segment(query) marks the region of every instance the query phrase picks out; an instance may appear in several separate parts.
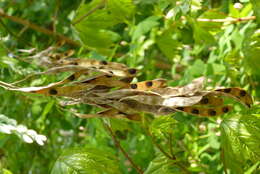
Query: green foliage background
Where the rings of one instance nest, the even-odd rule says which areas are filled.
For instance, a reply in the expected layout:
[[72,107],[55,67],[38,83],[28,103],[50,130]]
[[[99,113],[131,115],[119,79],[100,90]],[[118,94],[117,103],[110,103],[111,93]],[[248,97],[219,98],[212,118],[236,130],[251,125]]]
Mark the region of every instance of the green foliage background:
[[[142,122],[138,123],[125,120],[105,119],[94,118],[85,120],[77,118],[69,111],[73,108],[82,113],[95,113],[98,109],[83,105],[72,106],[64,108],[57,104],[57,98],[39,96],[7,91],[0,88],[0,167],[0,174],[24,174],[28,173],[39,174],[45,173],[60,174],[138,173],[114,144],[110,135],[103,126],[104,121],[110,123],[117,139],[132,159],[146,174],[205,173],[247,173],[259,173],[260,149],[260,111],[259,104],[260,88],[259,84],[260,78],[260,28],[260,1],[256,0],[152,0],[88,0],[84,1],[74,0],[0,0],[0,9],[9,15],[18,17],[67,36],[80,43],[78,47],[67,46],[63,49],[75,48],[77,57],[84,57],[102,60],[121,62],[141,70],[138,77],[139,81],[162,77],[168,79],[171,86],[183,85],[200,76],[205,76],[211,79],[206,87],[226,86],[239,86],[247,90],[254,96],[255,105],[249,110],[233,102],[235,111],[220,118],[204,118],[178,113],[168,116],[155,117],[144,113]],[[41,51],[55,42],[54,38],[0,16],[0,80],[11,83],[35,72],[43,71],[41,67],[21,61],[24,56],[19,54],[18,49],[25,49],[36,48]],[[38,78],[31,79],[23,83],[24,86],[44,85],[58,80],[62,77],[49,77],[43,75]],[[257,16],[255,20],[228,22],[202,22],[197,19],[218,19],[243,18],[253,15]],[[39,146],[42,133],[48,139],[44,146]],[[28,140],[32,133],[29,129],[35,130],[39,134]],[[8,132],[10,126],[15,128]],[[88,14],[85,18],[81,17]]]

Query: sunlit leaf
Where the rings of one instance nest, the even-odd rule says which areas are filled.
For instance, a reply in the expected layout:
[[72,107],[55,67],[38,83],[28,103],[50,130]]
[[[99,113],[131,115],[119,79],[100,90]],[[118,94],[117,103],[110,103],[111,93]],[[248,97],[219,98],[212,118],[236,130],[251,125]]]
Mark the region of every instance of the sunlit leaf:
[[119,171],[118,164],[117,160],[114,155],[97,149],[91,148],[85,148],[83,147],[81,148],[65,150],[57,160],[54,165],[52,169],[51,174],[98,174],[102,173],[113,174],[120,174],[121,172]]
[[259,145],[260,137],[258,133],[260,129],[260,122],[259,118],[253,115],[245,115],[243,116],[236,116],[229,118],[223,120],[221,124],[222,140],[221,144],[223,149],[224,164],[231,169],[239,173],[243,171],[243,167],[247,160],[251,161],[256,162],[260,160],[260,150]]
[[162,156],[158,155],[153,161],[151,161],[148,167],[144,173],[145,174],[162,174],[160,173],[167,174],[174,174],[181,173],[181,170],[173,163],[175,162],[168,159],[164,156]]

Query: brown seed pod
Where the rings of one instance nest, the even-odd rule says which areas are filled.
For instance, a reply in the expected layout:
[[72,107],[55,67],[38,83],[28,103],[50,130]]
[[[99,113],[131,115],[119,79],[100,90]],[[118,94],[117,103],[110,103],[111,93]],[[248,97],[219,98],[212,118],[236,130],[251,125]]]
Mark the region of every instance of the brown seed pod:
[[217,89],[215,90],[216,92],[228,97],[231,97],[235,99],[239,102],[248,107],[251,107],[253,103],[253,99],[252,98],[245,90],[240,88],[235,87],[233,88],[229,88]]
[[92,59],[86,59],[74,58],[71,58],[67,59],[63,59],[59,61],[58,60],[58,64],[63,65],[75,65],[89,69],[96,69],[96,71],[98,71],[109,74],[114,76],[125,77],[131,77],[136,76],[137,72],[137,70],[133,68],[128,68],[126,65],[118,63],[113,62],[101,61],[96,60]]
[[190,83],[184,86],[171,87],[159,88],[152,89],[152,91],[159,94],[164,97],[171,98],[169,97],[186,96],[192,96],[201,91],[202,90],[205,79],[204,77],[200,77],[200,78],[195,79]]
[[177,111],[184,112],[194,115],[209,117],[214,116],[222,115],[227,113],[231,111],[232,110],[232,106],[230,105],[223,105],[225,106],[213,107],[201,107],[195,106],[181,107],[177,107],[175,108]]
[[224,101],[223,98],[220,97],[213,94],[208,93],[210,94],[203,96],[203,97],[199,103],[197,104],[201,105],[205,105],[218,106],[223,105]]
[[162,88],[166,87],[166,80],[162,79],[154,79],[156,80],[141,81],[143,82],[134,83],[130,84],[130,87],[131,89],[144,90],[144,91],[149,90],[160,88]]
[[109,75],[101,75],[99,76],[93,77],[86,80],[81,81],[81,82],[79,83],[84,84],[101,85],[109,87],[118,87],[123,88],[128,86],[128,83],[121,81],[114,77]]

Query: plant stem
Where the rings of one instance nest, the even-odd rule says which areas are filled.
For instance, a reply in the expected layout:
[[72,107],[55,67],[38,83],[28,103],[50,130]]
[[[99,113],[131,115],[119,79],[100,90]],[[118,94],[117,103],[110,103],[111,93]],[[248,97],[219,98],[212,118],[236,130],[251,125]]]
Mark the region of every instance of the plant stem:
[[210,19],[198,18],[197,21],[202,22],[214,22],[218,23],[231,22],[239,22],[246,21],[255,20],[256,18],[256,16],[249,16],[249,17],[233,18],[217,19]]
[[119,148],[119,149],[127,159],[133,167],[133,168],[137,169],[136,170],[139,174],[143,174],[144,173],[139,166],[136,165],[125,150],[124,150],[120,144],[120,143],[116,138],[113,132],[113,131],[110,126],[103,121],[102,121],[104,128],[108,131],[112,138],[116,147]]
[[79,46],[81,45],[77,42],[63,35],[52,31],[48,29],[42,27],[30,22],[27,20],[14,16],[10,16],[5,13],[4,12],[1,8],[0,10],[0,16],[1,16],[14,22],[21,24],[30,28],[39,32],[43,33],[47,35],[53,36],[61,40],[63,40],[67,43],[74,46]]
[[172,133],[170,133],[169,138],[169,147],[171,156],[174,156],[172,146]]
[[[165,155],[168,159],[176,161],[177,159],[174,155],[173,153],[172,156],[168,154],[168,153],[164,151],[162,147],[155,141],[153,136],[152,135],[149,131],[148,129],[148,135],[151,136],[153,144],[157,147],[159,151]],[[173,164],[175,164],[180,168],[187,174],[191,173],[181,164],[176,162]]]
[[106,2],[106,0],[102,0],[98,5],[90,10],[85,14],[83,16],[79,17],[79,20],[78,18],[75,22],[71,23],[74,25],[81,22],[82,20],[93,13],[97,10],[104,7]]

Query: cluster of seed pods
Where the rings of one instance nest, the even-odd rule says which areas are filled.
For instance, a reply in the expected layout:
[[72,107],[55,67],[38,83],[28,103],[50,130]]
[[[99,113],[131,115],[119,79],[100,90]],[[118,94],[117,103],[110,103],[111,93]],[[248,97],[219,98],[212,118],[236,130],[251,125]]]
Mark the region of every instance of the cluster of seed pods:
[[65,99],[64,105],[83,103],[102,108],[104,110],[96,114],[78,114],[78,116],[86,118],[93,117],[104,117],[127,118],[133,120],[140,120],[140,113],[144,112],[156,115],[165,115],[177,112],[185,112],[193,115],[210,117],[224,114],[232,111],[232,105],[223,104],[226,97],[232,98],[243,104],[247,107],[251,107],[253,103],[252,97],[244,90],[238,87],[230,88],[224,88],[212,90],[203,90],[203,86],[205,82],[205,78],[201,77],[193,80],[189,85],[173,87],[167,85],[167,80],[163,79],[156,79],[132,83],[133,78],[137,76],[138,72],[136,68],[130,68],[123,64],[114,62],[110,62],[84,58],[68,58],[73,54],[71,51],[67,53],[53,54],[48,52],[44,54],[38,54],[38,57],[45,57],[45,63],[48,62],[48,70],[39,74],[57,74],[70,71],[72,74],[63,80],[58,82],[53,83],[46,86],[36,87],[18,87],[10,85],[3,82],[0,84],[6,84],[1,86],[9,90],[19,91],[59,97]]

